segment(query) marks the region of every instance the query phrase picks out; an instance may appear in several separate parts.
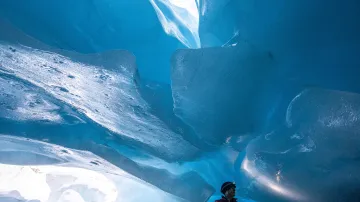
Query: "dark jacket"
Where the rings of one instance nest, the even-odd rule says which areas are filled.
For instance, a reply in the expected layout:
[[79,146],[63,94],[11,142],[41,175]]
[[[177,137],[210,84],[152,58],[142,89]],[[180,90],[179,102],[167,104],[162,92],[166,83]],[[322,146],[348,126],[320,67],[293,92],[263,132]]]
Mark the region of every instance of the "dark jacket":
[[230,201],[224,197],[221,197],[223,198],[215,201],[216,202],[237,202],[237,199],[235,198],[231,199]]

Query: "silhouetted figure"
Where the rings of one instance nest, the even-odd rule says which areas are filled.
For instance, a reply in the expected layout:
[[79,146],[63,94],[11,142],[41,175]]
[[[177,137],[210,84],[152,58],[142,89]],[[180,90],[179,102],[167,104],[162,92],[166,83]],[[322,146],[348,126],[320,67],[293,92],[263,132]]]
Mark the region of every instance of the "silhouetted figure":
[[214,202],[237,202],[237,199],[233,197],[235,197],[235,190],[236,186],[235,183],[229,182],[225,182],[221,187],[221,193],[223,194],[222,199],[217,200]]

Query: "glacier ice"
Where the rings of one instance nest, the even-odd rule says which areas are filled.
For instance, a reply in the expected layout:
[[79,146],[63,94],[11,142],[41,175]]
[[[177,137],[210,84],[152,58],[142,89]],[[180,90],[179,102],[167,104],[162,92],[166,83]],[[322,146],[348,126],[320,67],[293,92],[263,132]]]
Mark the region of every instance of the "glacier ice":
[[[168,201],[181,201],[181,199],[172,196],[163,191],[158,191],[152,186],[133,176],[95,155],[89,152],[82,151],[65,148],[55,145],[23,138],[0,135],[0,143],[1,147],[0,152],[1,156],[11,156],[11,160],[17,159],[19,162],[9,162],[0,164],[0,170],[2,174],[0,177],[0,197],[11,199],[18,199],[18,201],[37,201],[41,202],[48,201],[60,202],[71,201],[97,201],[108,202],[123,201],[122,196],[127,195],[130,201],[143,200]],[[131,192],[141,192],[144,194],[131,194]],[[15,154],[22,151],[21,155]]]
[[[290,200],[301,201],[338,201],[356,198],[360,185],[360,179],[358,171],[359,163],[359,135],[360,95],[353,93],[320,89],[307,89],[294,98],[289,105],[284,126],[268,134],[263,135],[252,141],[248,147],[245,159],[242,163],[242,168],[260,189],[254,189],[251,194],[260,201],[266,196],[268,201]],[[261,193],[256,193],[256,190],[266,190]]]
[[[99,68],[96,66],[88,65],[69,59],[60,55],[20,46],[12,46],[4,44],[0,45],[1,69],[6,72],[11,72],[10,75],[27,81],[45,90],[55,98],[72,106],[83,113],[92,120],[114,132],[123,136],[135,142],[152,147],[153,150],[170,159],[175,158],[181,158],[182,155],[176,147],[183,148],[187,148],[185,152],[191,155],[196,153],[197,149],[183,140],[179,134],[174,134],[159,120],[151,114],[147,113],[147,105],[138,94],[132,76],[135,72],[134,66],[127,66],[127,64],[134,64],[132,55],[126,52],[118,52],[116,57],[119,62],[106,65],[107,62],[111,62],[111,56],[99,55],[88,55],[89,61],[96,60],[104,61],[102,65],[109,69]],[[17,107],[16,111],[21,110],[21,107]],[[124,60],[125,64],[119,63]],[[95,94],[90,92],[100,92]],[[137,134],[135,137],[131,134]]]
[[40,96],[35,93],[29,93],[32,91],[31,87],[25,85],[18,81],[9,79],[5,79],[6,77],[2,74],[3,78],[0,78],[1,100],[1,107],[0,105],[1,112],[0,116],[6,119],[19,120],[17,121],[30,120],[58,122],[63,122],[62,117],[58,115],[58,111],[60,110],[59,106],[54,104],[49,100]]
[[276,70],[273,59],[270,52],[260,50],[244,42],[241,47],[211,48],[192,50],[178,50],[174,55],[172,59],[172,69],[171,80],[172,94],[174,101],[174,110],[175,114],[192,127],[201,140],[206,141],[210,144],[220,145],[228,138],[235,135],[242,135],[255,132],[257,126],[256,115],[254,112],[259,107],[255,103],[260,100],[264,99],[263,92],[267,90],[267,83],[272,82],[273,75]]
[[[0,2],[0,16],[2,20],[6,19],[29,35],[51,46],[83,53],[93,53],[116,49],[122,49],[131,50],[137,57],[137,64],[142,77],[169,83],[169,78],[170,70],[168,61],[173,51],[179,47],[187,47],[175,38],[167,35],[158,19],[156,12],[150,1],[131,1],[97,0],[93,1],[83,0],[74,2],[70,0],[50,2],[46,0],[38,0],[34,2],[5,0]],[[177,8],[179,8],[181,13],[189,9],[176,6],[178,1],[173,1],[173,5]],[[55,15],[51,18],[47,17],[50,13]]]
[[[360,88],[358,84],[359,67],[359,5],[358,1],[322,0],[275,1],[209,0],[147,0],[141,1],[109,0],[47,1],[1,0],[0,5],[0,132],[0,143],[11,152],[0,150],[0,171],[8,173],[4,176],[16,182],[23,182],[28,177],[48,191],[32,191],[36,184],[27,189],[28,183],[17,183],[7,188],[5,179],[0,181],[0,201],[88,201],[89,197],[102,201],[208,201],[213,201],[221,196],[219,189],[223,181],[237,181],[237,196],[262,201],[289,201],[293,200],[320,201],[355,199],[360,177],[356,173],[358,161],[358,107]],[[102,187],[88,180],[88,175],[94,176],[108,186]],[[51,182],[44,180],[44,173],[51,174]],[[58,153],[42,150],[46,148],[57,148]]]
[[[77,149],[88,150],[137,177],[183,199],[198,201],[206,200],[215,190],[197,173],[189,171],[174,174],[163,169],[159,169],[151,165],[145,165],[135,162],[120,153],[129,148],[137,148],[137,152],[142,152],[150,156],[157,156],[168,161],[180,161],[193,158],[201,151],[183,139],[180,133],[173,132],[170,128],[150,111],[150,106],[144,101],[139,93],[135,78],[136,72],[133,56],[126,51],[119,51],[97,54],[85,55],[52,49],[25,36],[16,39],[8,38],[16,35],[2,37],[12,43],[1,42],[1,85],[4,92],[1,97],[2,103],[1,132],[54,143]],[[16,152],[6,158],[2,158],[2,163],[16,162],[23,153]],[[156,140],[154,135],[164,134]],[[37,45],[37,49],[25,45]],[[148,122],[149,118],[157,121],[152,123]],[[127,132],[131,137],[124,134],[129,130],[136,130]],[[168,141],[173,141],[173,147]],[[138,123],[131,123],[127,121],[134,121]],[[120,121],[122,116],[125,122]],[[47,159],[48,164],[52,159]],[[35,154],[32,158],[38,158]],[[193,194],[194,190],[198,194]],[[38,163],[42,162],[40,158]]]
[[359,33],[359,13],[356,11],[360,4],[354,0],[344,2],[337,0],[320,0],[315,3],[310,0],[295,0],[290,3],[285,0],[278,0],[270,2],[265,0],[250,1],[234,0],[226,0],[222,1],[210,0],[201,0],[199,10],[200,16],[199,33],[202,44],[209,46],[213,45],[218,46],[222,45],[235,36],[234,42],[241,40],[246,40],[268,49],[281,51],[285,55],[293,53],[304,54],[310,50],[314,55],[320,46],[333,46],[336,52],[335,44],[340,46],[336,47],[342,49],[341,44],[347,44],[350,48],[359,43],[356,33]]
[[166,0],[168,1],[160,0],[149,0],[151,2],[166,33],[174,36],[185,45],[190,48],[200,48],[200,40],[198,32],[199,27],[199,23],[198,2],[191,0]]

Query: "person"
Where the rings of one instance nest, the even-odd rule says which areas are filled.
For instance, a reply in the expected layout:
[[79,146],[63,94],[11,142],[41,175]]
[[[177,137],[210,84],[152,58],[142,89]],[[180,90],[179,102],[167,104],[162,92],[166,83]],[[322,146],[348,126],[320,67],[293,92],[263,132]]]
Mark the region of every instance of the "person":
[[231,182],[225,182],[221,187],[221,193],[223,194],[222,199],[217,200],[214,202],[237,202],[237,199],[235,197],[235,191],[236,187],[235,183]]

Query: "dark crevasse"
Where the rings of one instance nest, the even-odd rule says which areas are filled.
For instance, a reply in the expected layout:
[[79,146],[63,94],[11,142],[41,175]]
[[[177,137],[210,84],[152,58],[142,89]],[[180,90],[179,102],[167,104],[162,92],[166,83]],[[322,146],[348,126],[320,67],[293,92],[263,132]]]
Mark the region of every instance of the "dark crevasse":
[[[213,201],[221,195],[219,189],[223,181],[236,181],[238,200],[275,201],[350,201],[356,197],[360,186],[360,180],[356,171],[359,161],[359,101],[360,86],[358,80],[360,62],[359,3],[354,0],[287,1],[201,0],[97,1],[43,1],[5,0],[0,3],[0,134],[0,143],[5,147],[0,152],[1,169],[10,176],[20,168],[34,171],[12,178],[15,182],[25,182],[24,176],[31,176],[35,173],[46,173],[48,188],[30,195],[19,187],[0,188],[6,199],[53,201],[87,201],[90,197],[96,201]],[[102,188],[88,180],[77,181],[72,179],[84,179],[74,167],[96,172],[97,180],[104,179]],[[65,188],[58,187],[59,183],[70,185]],[[38,166],[29,168],[29,163]],[[136,193],[129,190],[139,188]]]

